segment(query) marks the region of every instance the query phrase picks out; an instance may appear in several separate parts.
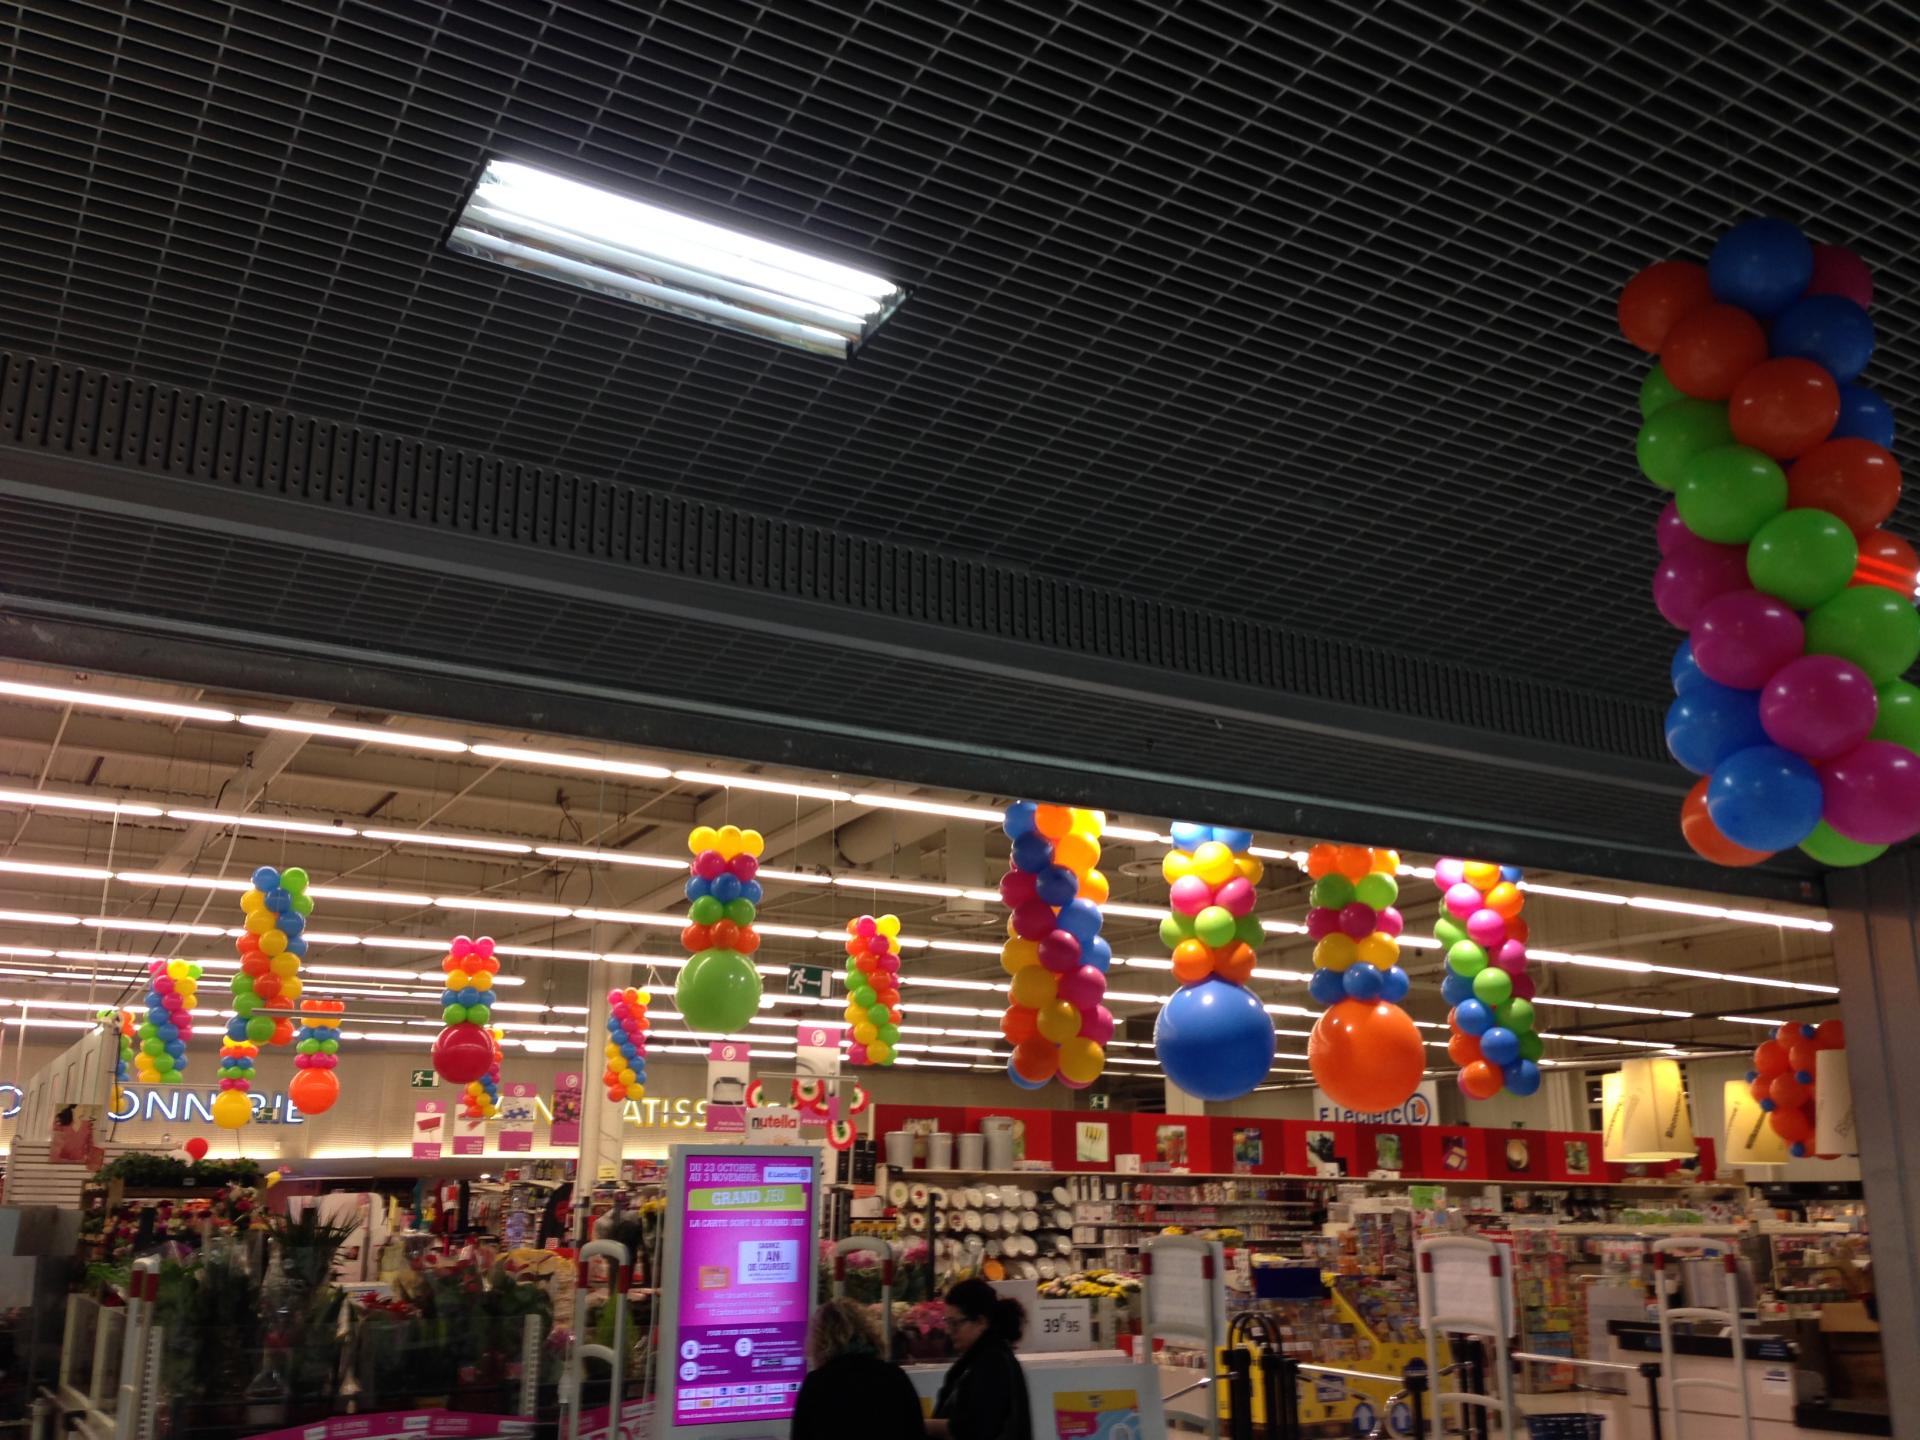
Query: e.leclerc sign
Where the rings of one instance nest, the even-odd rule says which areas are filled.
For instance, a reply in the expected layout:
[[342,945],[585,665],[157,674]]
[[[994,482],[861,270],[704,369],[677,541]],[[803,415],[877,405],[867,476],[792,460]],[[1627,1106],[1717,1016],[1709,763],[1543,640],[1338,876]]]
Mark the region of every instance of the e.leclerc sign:
[[1439,1125],[1436,1082],[1429,1080],[1422,1082],[1413,1095],[1400,1105],[1384,1112],[1363,1113],[1336,1104],[1321,1089],[1315,1088],[1313,1119],[1324,1122],[1351,1122],[1418,1127]]

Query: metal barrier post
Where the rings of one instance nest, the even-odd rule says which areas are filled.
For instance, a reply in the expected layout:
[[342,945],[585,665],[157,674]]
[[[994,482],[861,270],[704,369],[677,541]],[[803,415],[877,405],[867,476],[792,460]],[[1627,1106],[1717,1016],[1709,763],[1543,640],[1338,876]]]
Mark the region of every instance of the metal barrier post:
[[1411,1436],[1420,1437],[1424,1434],[1425,1424],[1424,1418],[1425,1396],[1428,1387],[1429,1377],[1426,1365],[1419,1360],[1409,1361],[1403,1372],[1403,1383],[1408,1395],[1412,1421]]
[[1227,1372],[1228,1421],[1232,1440],[1252,1440],[1253,1432],[1252,1401],[1252,1353],[1246,1346],[1236,1345],[1225,1350],[1223,1357]]
[[1646,1379],[1651,1425],[1651,1440],[1663,1440],[1659,1382],[1662,1371],[1660,1361],[1642,1362],[1638,1367],[1639,1373]]

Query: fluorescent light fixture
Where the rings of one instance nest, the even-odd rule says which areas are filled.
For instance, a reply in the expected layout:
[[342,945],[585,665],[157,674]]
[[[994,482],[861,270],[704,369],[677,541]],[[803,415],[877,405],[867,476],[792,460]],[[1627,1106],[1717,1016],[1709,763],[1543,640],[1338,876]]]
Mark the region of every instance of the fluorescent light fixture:
[[843,873],[831,877],[833,884],[837,886],[916,896],[943,898],[960,898],[965,893],[962,888],[934,883],[902,881],[880,876],[872,876],[855,873]]
[[218,708],[163,701],[76,688],[55,687],[0,680],[0,696],[49,701],[87,707],[214,723],[231,723],[236,717],[233,712]]
[[[686,872],[689,867],[688,859],[620,851],[576,847],[547,845],[534,847],[534,853],[545,858],[577,860],[587,862],[655,868]],[[758,875],[765,876],[768,872],[760,871]]]
[[1100,839],[1145,843],[1171,844],[1171,835],[1150,830],[1118,825],[1108,825],[1103,830]]
[[1004,944],[934,939],[926,942],[928,948],[948,952],[998,956],[1002,954]]
[[976,821],[997,826],[1004,822],[1004,813],[998,810],[875,793],[861,793],[852,795],[852,803],[913,813]]
[[190,822],[245,829],[330,836],[351,837],[357,833],[354,828],[341,824],[302,821],[275,817],[212,811],[170,809],[166,813],[169,818]]
[[448,238],[454,252],[612,297],[824,355],[845,358],[905,300],[905,289],[878,276],[600,188],[515,162],[490,159]]
[[228,932],[223,926],[96,916],[88,918],[82,923],[99,928],[158,934],[177,934],[211,938],[224,938]]
[[[395,905],[409,907],[423,907],[432,904],[432,896],[402,891],[372,890],[328,885],[309,887],[308,894],[317,900]],[[250,882],[242,881],[239,885],[250,886]],[[221,882],[222,887],[226,888],[230,882]]]
[[533,846],[522,842],[497,840],[490,838],[425,832],[378,829],[367,829],[362,832],[365,838],[386,843],[426,845],[517,855],[532,854]]
[[[590,951],[496,944],[495,953],[516,957],[561,959],[590,962],[600,958],[599,952]],[[786,974],[783,966],[780,973]]]
[[114,876],[112,871],[95,867],[0,860],[0,872],[58,878],[70,878],[88,880],[111,880]]
[[436,896],[433,902],[436,907],[451,910],[467,910],[547,918],[565,918],[573,914],[569,907],[554,905],[496,900],[483,896],[452,897]]
[[675,770],[674,778],[688,784],[707,785],[801,798],[843,803],[850,802],[854,798],[850,792],[833,788],[783,782],[755,776],[745,776],[698,770]]
[[757,933],[765,937],[804,939],[837,939],[843,942],[846,938],[844,930],[837,933],[820,931],[812,928],[792,926],[775,923],[763,924],[756,920],[754,927]]
[[94,1030],[100,1022],[87,1020],[73,1019],[18,1017],[6,1017],[2,1023],[10,1026],[30,1028],[48,1028],[74,1030]]
[[32,958],[53,958],[55,951],[43,947],[0,945],[0,956]]
[[164,813],[161,808],[147,805],[113,802],[39,791],[0,789],[0,804],[38,808],[43,807],[150,818],[160,817]]
[[1591,891],[1551,885],[1522,879],[1518,887],[1526,893],[1573,900],[1614,905],[1627,905],[1628,897],[1605,892]]
[[76,925],[80,923],[78,916],[55,913],[0,909],[0,922],[4,922],[66,926]]
[[470,748],[463,742],[445,738],[377,727],[313,720],[283,715],[244,714],[239,717],[241,723],[252,727],[440,753],[463,754]]
[[656,765],[538,749],[488,744],[475,744],[469,747],[474,755],[486,758],[632,778],[659,779],[671,778],[673,773],[670,769]]
[[[406,937],[369,935],[362,937],[361,945],[369,947],[410,950],[445,955],[449,950],[449,942]],[[497,976],[495,984],[503,982]],[[426,903],[432,903],[430,898]]]
[[1167,906],[1156,907],[1114,903],[1105,903],[1100,907],[1104,915],[1126,918],[1133,918],[1160,921],[1165,919],[1170,912]]
[[[116,872],[115,878],[120,881],[138,885],[169,886],[238,892],[252,888],[250,879],[240,878],[231,879],[170,874],[157,872]],[[311,892],[318,895],[318,889]]]
[[1785,1022],[1777,1018],[1773,1019],[1736,1015],[1719,1015],[1714,1018],[1722,1022],[1742,1024],[1762,1027],[1772,1030],[1777,1030]]
[[596,922],[631,924],[670,927],[677,930],[684,928],[690,923],[685,915],[676,915],[654,912],[627,911],[592,908],[580,908],[571,912],[575,918]]
[[[833,877],[824,873],[773,869],[762,867],[756,871],[756,878],[762,881],[769,881],[817,885],[828,885],[833,883]],[[685,868],[681,865],[676,868]]]

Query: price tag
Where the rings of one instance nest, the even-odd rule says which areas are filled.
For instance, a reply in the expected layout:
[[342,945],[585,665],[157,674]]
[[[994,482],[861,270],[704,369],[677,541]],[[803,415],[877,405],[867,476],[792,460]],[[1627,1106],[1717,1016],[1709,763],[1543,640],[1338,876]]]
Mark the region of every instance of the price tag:
[[1063,1351],[1088,1349],[1092,1347],[1091,1306],[1087,1299],[1042,1299],[1037,1302],[1033,1319],[1022,1348],[1028,1352]]

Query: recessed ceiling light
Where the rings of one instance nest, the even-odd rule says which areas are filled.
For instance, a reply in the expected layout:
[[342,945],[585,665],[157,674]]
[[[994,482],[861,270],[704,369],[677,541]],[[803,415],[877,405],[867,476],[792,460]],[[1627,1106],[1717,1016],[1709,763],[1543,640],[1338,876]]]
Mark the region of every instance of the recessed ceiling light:
[[449,248],[463,254],[652,308],[831,356],[846,357],[905,299],[905,289],[884,278],[596,187],[510,161],[490,160],[448,238]]

